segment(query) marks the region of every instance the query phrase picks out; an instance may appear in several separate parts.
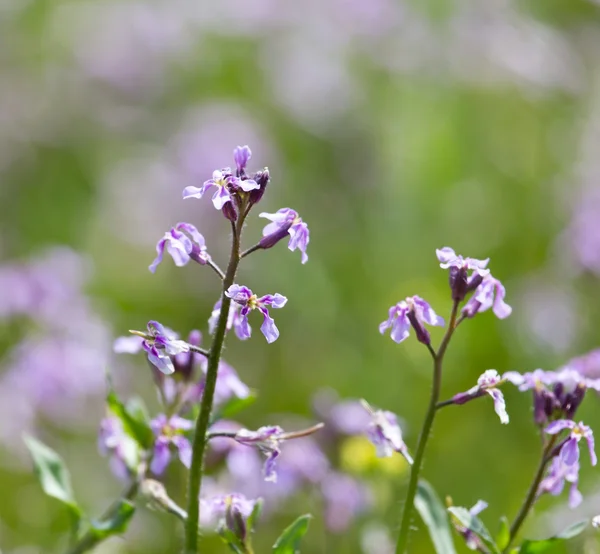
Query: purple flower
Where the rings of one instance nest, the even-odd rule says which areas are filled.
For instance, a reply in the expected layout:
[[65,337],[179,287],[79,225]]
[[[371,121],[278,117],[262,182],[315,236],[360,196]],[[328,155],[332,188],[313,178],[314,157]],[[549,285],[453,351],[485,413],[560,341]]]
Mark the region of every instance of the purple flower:
[[396,415],[389,411],[373,410],[367,402],[363,400],[361,402],[372,418],[367,430],[367,437],[373,443],[376,448],[377,457],[391,457],[395,451],[402,454],[411,466],[413,461],[403,440],[401,430]]
[[[448,247],[444,247],[441,249],[436,249],[436,254],[440,262],[440,268],[449,269],[449,282],[452,293],[453,300],[458,301],[462,301],[465,297],[467,293],[475,289],[489,272],[486,268],[490,258],[484,260],[480,260],[472,258],[465,258],[456,254],[452,248]],[[471,275],[467,274],[470,269]]]
[[124,481],[130,478],[132,471],[137,464],[138,459],[137,449],[135,441],[126,434],[120,419],[113,417],[108,417],[101,420],[98,438],[98,449],[102,456],[110,456],[109,462],[112,473],[119,479]]
[[259,216],[270,220],[272,223],[266,225],[263,230],[263,237],[260,242],[261,248],[266,249],[272,247],[289,234],[290,238],[288,245],[289,250],[292,251],[299,249],[302,254],[302,265],[308,261],[308,256],[306,253],[307,246],[309,242],[309,231],[307,226],[299,216],[297,212],[289,208],[283,208],[272,214],[264,212],[260,213]]
[[210,259],[206,247],[204,238],[193,225],[186,223],[178,223],[158,241],[156,248],[157,256],[148,269],[154,274],[157,267],[162,261],[165,247],[173,259],[176,266],[180,267],[186,265],[191,259],[204,266]]
[[442,326],[445,324],[443,318],[437,315],[428,303],[420,297],[416,295],[407,298],[389,309],[388,316],[388,320],[383,322],[379,326],[379,330],[382,335],[391,326],[391,337],[396,343],[400,343],[406,339],[409,335],[409,329],[412,326],[416,333],[418,340],[425,344],[430,344],[430,336],[428,331],[424,328],[424,323],[433,326]]
[[496,316],[500,319],[508,317],[512,312],[512,308],[504,302],[505,294],[505,289],[501,282],[489,274],[482,278],[483,280],[462,310],[463,314],[468,317],[473,317],[478,313],[483,312],[491,308]]
[[[229,310],[226,327],[226,332],[233,328],[237,337],[241,340],[245,340],[250,337],[244,334],[244,330],[245,330],[243,317],[241,315],[242,306],[238,303],[232,302]],[[214,334],[220,313],[222,304],[222,300],[220,297],[215,305],[208,321],[209,331],[210,334]]]
[[568,465],[572,465],[578,462],[579,458],[579,451],[578,444],[581,439],[585,439],[587,442],[592,467],[597,464],[597,458],[595,453],[593,432],[590,427],[581,422],[577,423],[571,420],[564,419],[555,421],[549,424],[545,431],[547,433],[553,435],[557,434],[567,429],[571,431],[568,438],[561,447],[560,456],[563,462]]
[[279,443],[282,439],[284,432],[282,428],[278,426],[264,426],[255,431],[251,431],[247,429],[241,429],[236,434],[234,440],[243,445],[258,447],[261,452],[266,455],[266,458],[263,470],[265,481],[277,482],[277,474],[275,468],[276,461],[281,453]]
[[237,493],[231,493],[229,494],[219,495],[206,499],[201,499],[202,512],[209,514],[207,519],[211,520],[217,529],[227,524],[225,519],[227,515],[236,512],[242,516],[245,521],[250,516],[258,500],[249,500],[244,495]]
[[321,489],[325,506],[325,522],[329,531],[336,533],[341,533],[347,530],[354,519],[366,510],[370,502],[370,498],[367,490],[364,484],[349,475],[339,472],[331,472],[327,474],[321,483]]
[[159,323],[155,321],[150,321],[147,326],[148,332],[142,343],[142,347],[147,353],[149,361],[164,374],[172,374],[175,370],[171,356],[184,352],[189,352],[189,346],[185,341],[179,340],[175,336]]
[[244,146],[237,146],[234,150],[234,160],[236,164],[237,174],[238,177],[241,177],[245,175],[245,170],[248,162],[251,158],[252,154],[250,148],[246,145]]
[[173,445],[178,452],[179,458],[184,465],[189,468],[191,464],[192,452],[191,444],[187,438],[181,432],[191,430],[194,424],[190,421],[175,415],[168,418],[165,414],[160,414],[151,421],[151,427],[156,437],[150,469],[154,474],[159,475],[163,473],[171,459],[171,450],[170,446]]
[[571,483],[569,495],[569,508],[575,508],[582,502],[582,495],[578,489],[579,473],[580,466],[578,462],[569,465],[564,462],[561,456],[554,457],[546,475],[540,484],[538,491],[538,495],[548,493],[554,496],[561,495],[565,482]]
[[477,385],[465,392],[457,394],[453,398],[455,404],[463,404],[484,394],[489,394],[492,398],[494,402],[494,408],[500,419],[501,423],[506,424],[509,422],[509,417],[506,411],[506,406],[503,394],[496,386],[504,382],[496,370],[491,369],[486,371],[478,378]]
[[[455,518],[451,518],[451,521],[457,532],[463,536],[467,547],[471,550],[481,550],[485,548],[478,536],[469,529],[457,522]],[[476,516],[488,507],[488,504],[484,501],[478,500],[474,506],[469,509],[470,516]]]
[[261,331],[269,344],[273,342],[279,337],[279,332],[273,320],[269,315],[268,306],[275,308],[282,308],[287,302],[287,298],[277,293],[273,295],[265,295],[259,298],[247,287],[234,284],[224,293],[234,302],[242,306],[240,313],[241,321],[238,330],[243,338],[249,338],[251,335],[251,329],[248,322],[248,314],[257,308],[263,315],[263,323],[261,326]]
[[[247,398],[250,394],[250,390],[248,386],[242,382],[234,368],[222,360],[219,363],[217,379],[214,397],[214,405],[221,406],[233,397],[242,399]],[[207,361],[205,358],[201,363],[202,370],[206,375],[207,365]],[[204,381],[200,386],[200,397],[204,387]]]

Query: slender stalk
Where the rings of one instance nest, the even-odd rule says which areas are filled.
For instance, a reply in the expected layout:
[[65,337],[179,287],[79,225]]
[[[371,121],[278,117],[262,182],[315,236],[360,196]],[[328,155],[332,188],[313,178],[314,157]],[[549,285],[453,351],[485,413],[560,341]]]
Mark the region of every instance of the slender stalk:
[[[133,481],[124,491],[119,500],[115,501],[104,513],[101,517],[99,521],[109,520],[116,516],[122,502],[125,500],[129,501],[134,499],[138,492],[140,483],[139,478]],[[66,551],[66,554],[83,554],[104,540],[90,530],[83,535],[80,540],[76,542],[73,546]]]
[[526,497],[510,528],[510,539],[503,551],[503,554],[509,552],[512,543],[516,537],[526,518],[536,501],[539,487],[544,475],[546,468],[552,457],[552,452],[558,436],[553,435],[546,446],[543,450],[541,458],[532,483],[529,489]]
[[208,266],[218,275],[221,280],[225,280],[225,274],[217,264],[210,259],[207,263]]
[[192,446],[192,460],[189,475],[187,494],[187,520],[185,524],[185,554],[198,554],[198,542],[200,509],[199,498],[203,474],[204,456],[207,441],[206,437],[211,415],[220,359],[224,341],[231,300],[225,293],[234,282],[240,259],[240,235],[245,217],[240,216],[236,224],[232,224],[233,233],[231,254],[227,270],[223,280],[223,287],[221,299],[221,308],[212,343],[209,351],[205,385],[201,402],[200,410],[196,423]]
[[395,554],[405,554],[410,528],[410,522],[414,506],[414,501],[426,446],[434,421],[441,388],[443,358],[456,326],[459,302],[454,301],[448,327],[438,350],[434,356],[433,380],[429,404],[419,437],[413,465],[412,465],[409,483],[403,510],[399,535]]
[[258,243],[250,247],[244,251],[242,253],[240,257],[243,258],[247,256],[257,250],[262,249],[262,247],[260,243]]
[[188,344],[190,351],[200,354],[208,358],[210,353],[209,351],[200,347],[189,344]]

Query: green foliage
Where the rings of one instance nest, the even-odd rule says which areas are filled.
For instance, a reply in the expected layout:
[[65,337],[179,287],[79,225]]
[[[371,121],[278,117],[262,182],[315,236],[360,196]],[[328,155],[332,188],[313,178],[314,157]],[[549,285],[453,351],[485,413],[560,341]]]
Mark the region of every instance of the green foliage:
[[472,514],[465,507],[451,507],[447,509],[456,519],[459,524],[468,529],[481,539],[481,540],[493,553],[497,553],[498,549],[488,530],[480,519],[476,516]]
[[73,494],[71,485],[69,472],[60,456],[53,450],[33,437],[25,436],[24,440],[33,459],[35,471],[44,492],[49,496],[57,499],[66,505],[77,520],[81,519],[81,510],[76,501]]
[[450,530],[447,512],[432,486],[427,481],[419,480],[417,492],[414,503],[416,508],[427,527],[436,552],[440,554],[455,554],[455,549]]
[[539,554],[549,552],[559,544],[577,536],[588,526],[589,522],[588,520],[584,520],[570,526],[556,536],[540,540],[528,540],[524,541],[519,550],[519,554]]
[[119,499],[117,506],[111,511],[111,515],[106,519],[98,521],[92,521],[90,527],[90,532],[95,539],[102,540],[108,538],[109,536],[121,534],[125,532],[135,512],[135,506],[130,502],[123,499]]
[[134,401],[133,404],[124,405],[113,390],[109,390],[106,401],[110,412],[122,422],[125,432],[135,440],[142,449],[148,449],[152,446],[153,440],[153,434],[147,416],[147,412],[141,400]]
[[500,519],[500,527],[496,536],[495,540],[498,550],[502,551],[508,544],[510,540],[510,525],[507,517],[503,515]]
[[312,517],[310,514],[306,514],[299,517],[289,526],[281,534],[273,546],[273,554],[295,554],[300,552],[299,545],[302,538],[306,533],[308,529],[309,523]]

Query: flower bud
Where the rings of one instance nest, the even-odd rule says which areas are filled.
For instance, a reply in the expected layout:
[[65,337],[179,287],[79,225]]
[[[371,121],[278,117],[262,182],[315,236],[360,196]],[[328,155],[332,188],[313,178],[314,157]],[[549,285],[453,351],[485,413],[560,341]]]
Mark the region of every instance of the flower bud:
[[567,418],[569,419],[573,419],[576,411],[583,400],[585,395],[586,390],[586,386],[580,383],[574,390],[573,392],[567,395],[561,406],[564,411]]
[[222,212],[225,217],[232,222],[236,222],[238,217],[237,209],[232,201],[225,203],[222,208]]
[[291,221],[285,224],[280,227],[274,232],[270,234],[265,236],[260,240],[259,244],[262,249],[266,249],[270,248],[274,246],[281,240],[289,236],[288,232],[293,222]]
[[237,538],[243,543],[245,543],[247,536],[247,526],[244,517],[237,504],[233,502],[229,499],[225,512],[225,522],[227,527],[234,535]]
[[261,200],[263,195],[270,180],[270,177],[268,168],[264,168],[264,170],[259,171],[254,174],[253,179],[260,187],[260,188],[250,191],[250,198],[249,200],[252,205],[257,203]]
[[426,345],[430,345],[430,334],[421,322],[416,316],[414,309],[411,309],[407,314],[408,320],[410,321],[411,325],[415,331],[416,337],[418,341]]
[[457,302],[463,301],[468,291],[467,268],[465,267],[461,267],[453,266],[449,268],[449,283],[451,290],[452,299]]

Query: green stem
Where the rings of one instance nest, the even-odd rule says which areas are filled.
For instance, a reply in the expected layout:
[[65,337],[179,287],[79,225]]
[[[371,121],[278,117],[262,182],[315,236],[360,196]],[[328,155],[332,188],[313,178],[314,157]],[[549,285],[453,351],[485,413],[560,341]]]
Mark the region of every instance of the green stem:
[[225,293],[234,282],[240,259],[240,236],[244,218],[240,216],[236,225],[232,224],[233,232],[231,255],[223,283],[220,312],[212,343],[209,351],[205,385],[201,402],[200,410],[196,423],[192,447],[192,460],[189,475],[187,494],[187,520],[185,526],[185,554],[197,554],[198,550],[199,521],[200,511],[199,498],[203,474],[204,457],[207,441],[206,437],[211,415],[220,359],[224,341],[231,300]]
[[548,464],[552,458],[551,454],[558,436],[553,435],[543,450],[541,458],[532,483],[525,499],[518,513],[510,527],[510,536],[509,541],[503,551],[503,554],[508,552],[512,544],[537,498],[538,494],[538,490]]
[[443,359],[447,348],[456,326],[459,303],[455,301],[453,305],[449,323],[446,333],[443,338],[437,353],[430,349],[434,360],[433,380],[429,404],[419,437],[413,465],[412,465],[409,483],[403,510],[399,535],[395,554],[405,554],[410,528],[410,522],[412,515],[419,476],[428,439],[432,428],[436,413],[436,409],[440,394],[441,386]]
[[[140,483],[139,478],[131,483],[123,493],[120,499],[112,504],[101,517],[100,520],[109,520],[116,516],[124,500],[133,500],[138,492]],[[80,540],[75,543],[72,547],[67,550],[66,554],[83,554],[97,545],[105,539],[100,538],[91,531],[89,531],[84,534]]]

